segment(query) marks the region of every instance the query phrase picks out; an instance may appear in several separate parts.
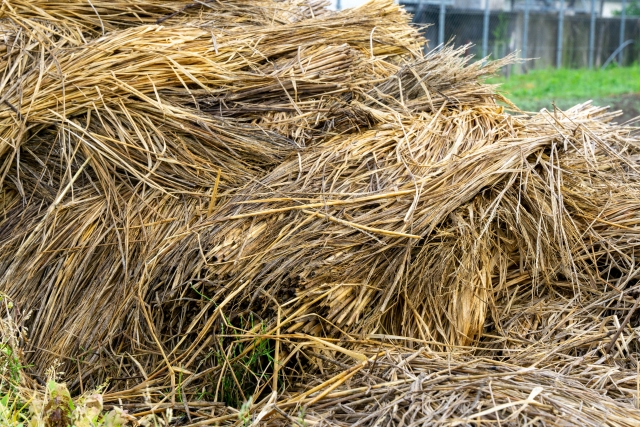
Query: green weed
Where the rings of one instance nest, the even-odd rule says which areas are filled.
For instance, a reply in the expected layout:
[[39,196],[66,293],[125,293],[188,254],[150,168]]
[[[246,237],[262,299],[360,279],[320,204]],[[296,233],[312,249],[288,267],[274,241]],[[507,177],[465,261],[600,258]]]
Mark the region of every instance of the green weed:
[[106,413],[103,409],[101,390],[96,390],[93,394],[72,398],[65,384],[57,382],[54,367],[49,370],[49,380],[43,390],[27,390],[22,387],[22,378],[26,367],[21,362],[15,336],[22,332],[9,315],[12,305],[4,295],[0,294],[0,301],[6,317],[0,318],[0,426],[5,427],[122,427],[129,426],[134,419],[118,407]]
[[[266,325],[263,321],[256,322],[254,315],[251,313],[247,316],[240,315],[235,321],[223,315],[220,324],[214,348],[209,351],[200,361],[199,368],[203,366],[213,366],[219,369],[220,374],[214,374],[209,377],[209,384],[201,389],[196,398],[203,400],[222,400],[226,405],[236,408],[241,408],[249,399],[259,397],[255,395],[270,378],[273,372],[275,349],[272,340],[257,337],[252,339],[251,335],[263,335],[267,332]],[[190,287],[204,300],[210,302],[210,298],[193,286]],[[253,330],[252,334],[246,333]]]
[[[632,0],[627,4],[625,12],[627,17],[640,16],[640,2],[637,0]],[[621,10],[617,10],[613,11],[613,16],[621,16]]]
[[[218,350],[215,354],[216,364],[222,368],[225,373],[221,379],[222,399],[227,405],[238,408],[266,381],[270,378],[274,362],[274,349],[271,340],[258,338],[252,339],[246,339],[243,332],[255,328],[254,319],[251,314],[247,320],[240,316],[238,328],[222,328],[221,336],[218,341]],[[266,333],[266,325],[261,321],[260,326],[260,333]],[[245,354],[241,356],[250,345],[251,349]]]
[[251,425],[251,415],[252,397],[250,397],[249,400],[243,403],[238,413],[238,417],[243,426],[247,427],[247,426]]

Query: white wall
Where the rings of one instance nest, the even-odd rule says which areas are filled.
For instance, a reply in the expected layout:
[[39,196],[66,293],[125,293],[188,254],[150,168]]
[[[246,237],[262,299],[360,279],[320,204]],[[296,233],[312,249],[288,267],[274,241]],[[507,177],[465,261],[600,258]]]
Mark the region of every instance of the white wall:
[[[612,17],[614,12],[620,12],[622,8],[621,3],[617,2],[609,2],[605,1],[603,7],[603,12],[602,16],[605,17]],[[628,4],[631,2],[629,1],[626,3]]]

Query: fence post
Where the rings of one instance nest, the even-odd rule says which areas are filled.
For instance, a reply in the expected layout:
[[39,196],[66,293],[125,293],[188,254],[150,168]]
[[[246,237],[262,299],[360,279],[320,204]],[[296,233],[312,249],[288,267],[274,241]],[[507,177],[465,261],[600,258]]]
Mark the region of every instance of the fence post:
[[439,45],[443,45],[444,43],[444,39],[445,35],[444,31],[445,23],[445,16],[446,12],[445,3],[446,0],[440,0],[439,21],[438,43]]
[[486,58],[488,54],[488,37],[489,33],[490,13],[490,0],[485,0],[484,20],[483,25],[482,53],[483,58]]
[[563,35],[564,15],[564,0],[560,0],[560,5],[558,27],[557,52],[556,63],[557,68],[562,68],[563,39]]
[[[531,0],[526,0],[525,3],[523,32],[522,51],[522,58],[527,60],[528,36],[529,19],[530,3]],[[523,71],[526,72],[527,68],[526,64],[523,61]]]
[[588,65],[589,69],[593,69],[594,63],[594,57],[595,35],[596,13],[595,4],[595,0],[591,0],[591,14],[590,27],[589,42],[588,61]]
[[413,22],[421,22],[422,17],[423,1],[425,0],[418,0],[417,4],[415,5],[415,9],[413,18]]
[[[622,0],[621,20],[620,25],[620,29],[619,46],[622,46],[625,41],[625,30],[626,8],[626,0]],[[618,65],[621,66],[623,65],[623,55],[624,49],[622,49],[618,55]]]

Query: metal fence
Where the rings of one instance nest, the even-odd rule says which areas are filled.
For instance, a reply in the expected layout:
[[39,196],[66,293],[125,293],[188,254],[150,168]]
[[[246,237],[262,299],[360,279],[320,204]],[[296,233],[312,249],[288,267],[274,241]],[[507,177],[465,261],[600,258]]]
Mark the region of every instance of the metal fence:
[[479,57],[489,56],[499,58],[516,51],[521,58],[534,58],[506,72],[523,71],[534,68],[563,67],[569,68],[604,67],[610,64],[627,65],[638,62],[640,55],[640,16],[631,16],[626,12],[639,9],[638,0],[617,0],[607,2],[600,0],[400,0],[401,4],[413,15],[416,24],[432,24],[424,27],[425,36],[430,40],[427,49],[435,49],[443,43],[451,42],[457,45],[471,44],[467,54]]

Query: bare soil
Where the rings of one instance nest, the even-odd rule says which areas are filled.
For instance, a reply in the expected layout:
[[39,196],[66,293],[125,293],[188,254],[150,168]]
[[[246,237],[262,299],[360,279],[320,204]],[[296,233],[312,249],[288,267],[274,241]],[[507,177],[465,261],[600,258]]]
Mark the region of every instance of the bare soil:
[[[603,99],[607,103],[598,102],[599,105],[609,105],[614,110],[620,110],[623,112],[623,116],[618,121],[623,122],[638,118],[640,119],[640,94],[632,94],[630,95],[621,95]],[[640,121],[636,124],[640,124]]]

